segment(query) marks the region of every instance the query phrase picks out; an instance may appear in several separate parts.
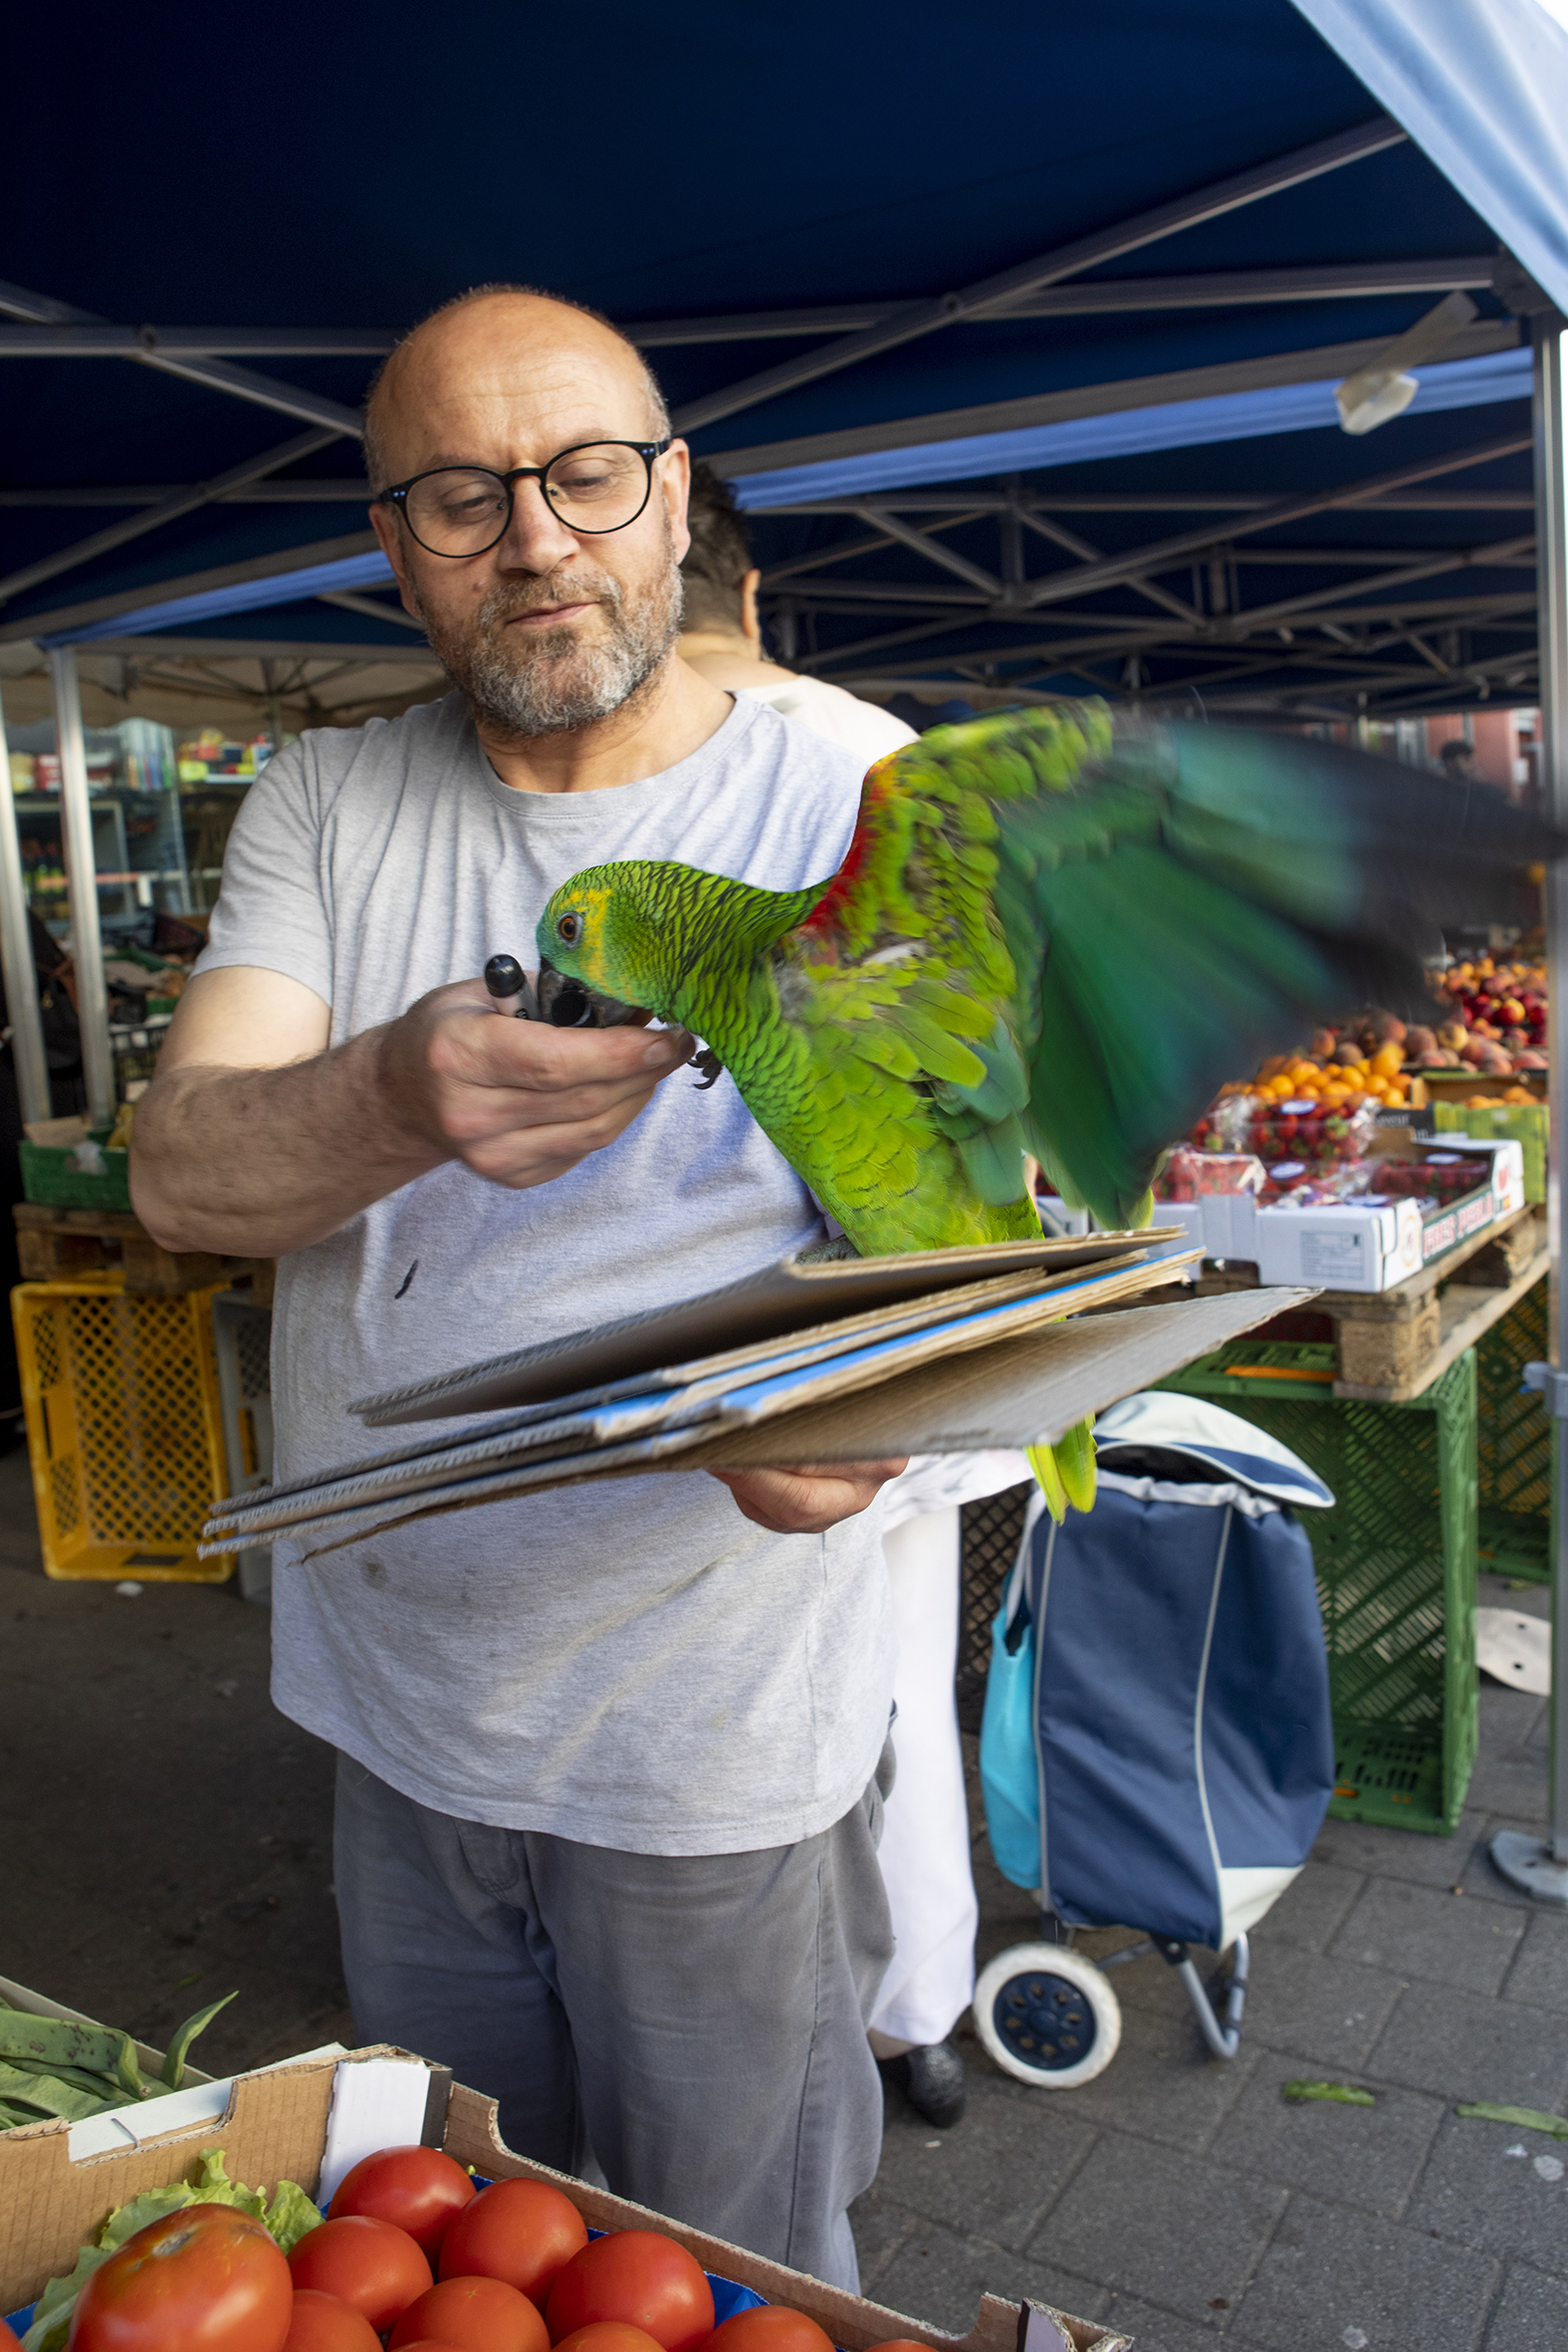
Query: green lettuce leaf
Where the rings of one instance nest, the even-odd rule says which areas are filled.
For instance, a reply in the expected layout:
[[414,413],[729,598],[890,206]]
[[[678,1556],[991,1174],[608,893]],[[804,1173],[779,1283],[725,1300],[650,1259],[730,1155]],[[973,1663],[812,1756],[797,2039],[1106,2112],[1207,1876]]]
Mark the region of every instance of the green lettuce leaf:
[[196,2193],[181,2182],[168,2187],[143,2193],[112,2214],[104,2226],[97,2242],[98,2248],[106,2252],[115,2250],[139,2231],[197,2201]]
[[286,2180],[280,2182],[277,2196],[264,2215],[265,2224],[286,2254],[290,2253],[306,2234],[321,2224],[323,2217],[318,2208],[297,2183]]
[[144,2193],[109,2215],[96,2243],[83,2247],[70,2274],[49,2280],[38,2301],[33,2322],[23,2340],[23,2352],[64,2352],[77,2296],[94,2270],[132,2236],[169,2214],[199,2203],[231,2206],[263,2221],[286,2254],[324,2218],[303,2190],[294,2181],[280,2181],[278,2195],[269,2209],[263,2193],[229,2181],[223,2150],[207,2150],[199,2158],[194,2183],[178,2182]]
[[81,2250],[71,2274],[48,2281],[36,2304],[34,2319],[22,2340],[23,2352],[59,2352],[66,2345],[71,2321],[78,2295],[92,2273],[109,2255],[112,2248],[106,2246],[86,2246]]
[[195,2184],[188,2194],[187,2202],[232,2206],[260,2220],[265,2220],[266,2201],[261,2192],[230,2182],[222,2150],[207,2150],[200,2157]]

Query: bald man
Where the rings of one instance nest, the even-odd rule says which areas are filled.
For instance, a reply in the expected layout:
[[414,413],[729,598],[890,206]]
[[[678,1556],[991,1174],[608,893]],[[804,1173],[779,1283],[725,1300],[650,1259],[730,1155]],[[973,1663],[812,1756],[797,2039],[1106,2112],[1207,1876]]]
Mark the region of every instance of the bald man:
[[[399,344],[371,390],[364,437],[376,535],[457,691],[394,722],[313,733],[268,765],[235,824],[209,939],[138,1113],[132,1178],[137,1214],[165,1247],[277,1254],[274,1389],[278,1476],[300,1480],[367,1449],[349,1400],[716,1287],[823,1238],[817,1207],[724,1081],[700,1095],[681,1071],[692,1041],[650,1030],[560,1031],[499,1016],[477,975],[493,952],[528,957],[545,901],[574,869],[615,857],[675,857],[778,889],[803,886],[840,862],[856,812],[861,764],[675,660],[689,463],[639,353],[601,319],[526,289],[494,288],[447,305]],[[857,2280],[846,2207],[876,2173],[881,2097],[863,2026],[892,1946],[876,1861],[892,1656],[875,1496],[899,1462],[727,1476],[667,1475],[549,1493],[410,1524],[314,1559],[286,1539],[274,1546],[275,1702],[338,1751],[336,1873],[347,1982],[359,2032],[416,2049],[498,2099],[512,2146],[569,2171],[595,2159],[615,2191],[843,2285]]]

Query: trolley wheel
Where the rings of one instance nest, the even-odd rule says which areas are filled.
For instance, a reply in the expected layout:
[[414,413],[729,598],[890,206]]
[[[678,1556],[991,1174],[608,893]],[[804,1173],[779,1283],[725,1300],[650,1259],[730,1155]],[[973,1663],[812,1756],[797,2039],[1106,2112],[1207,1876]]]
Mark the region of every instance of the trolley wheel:
[[1121,2013],[1116,1995],[1100,1970],[1082,1955],[1046,1943],[1013,1946],[993,1960],[979,1979],[974,1999],[974,2019],[982,2042],[995,2061],[1015,2078],[1040,2088],[1069,2089],[1094,2078],[1109,2064],[1120,2042]]

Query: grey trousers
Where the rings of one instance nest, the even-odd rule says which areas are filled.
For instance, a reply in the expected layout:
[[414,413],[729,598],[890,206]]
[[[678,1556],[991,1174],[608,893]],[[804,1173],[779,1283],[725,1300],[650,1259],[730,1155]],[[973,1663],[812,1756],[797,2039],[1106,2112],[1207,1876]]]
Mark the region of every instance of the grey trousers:
[[421,1807],[339,1755],[336,1812],[336,1880],[347,1990],[360,2036],[395,2042],[454,2069],[457,2080],[498,2099],[502,2136],[518,2153],[576,2174],[592,2152],[613,2192],[853,2291],[859,2274],[846,2207],[873,2182],[880,2157],[883,2094],[864,2031],[893,1944],[876,1854],[883,1796],[893,1780],[890,1744],[864,1796],[831,1829],[793,1845],[712,1856],[655,1856],[601,1848],[543,1833],[490,1828]]

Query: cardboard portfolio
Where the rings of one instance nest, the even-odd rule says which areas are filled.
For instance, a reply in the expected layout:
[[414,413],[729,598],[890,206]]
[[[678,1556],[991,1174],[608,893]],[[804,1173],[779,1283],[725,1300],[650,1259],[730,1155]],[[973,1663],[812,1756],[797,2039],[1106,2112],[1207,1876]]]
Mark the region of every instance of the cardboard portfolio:
[[214,1551],[292,1531],[314,1555],[411,1518],[607,1476],[973,1451],[1052,1440],[1080,1419],[1176,1369],[1307,1294],[1253,1292],[1241,1298],[1128,1308],[1129,1299],[1184,1280],[1193,1255],[1149,1261],[1147,1231],[892,1260],[781,1267],[670,1310],[562,1338],[364,1401],[355,1408],[370,1426],[488,1413],[311,1478],[240,1496],[216,1506],[204,1536]]
[[709,1358],[813,1326],[845,1326],[852,1315],[869,1327],[878,1314],[984,1282],[1010,1283],[1015,1296],[1079,1269],[1097,1268],[1148,1251],[1150,1233],[1145,1229],[865,1259],[807,1257],[783,1260],[718,1291],[516,1351],[352,1404],[349,1409],[373,1427],[530,1404],[652,1371],[685,1358]]

